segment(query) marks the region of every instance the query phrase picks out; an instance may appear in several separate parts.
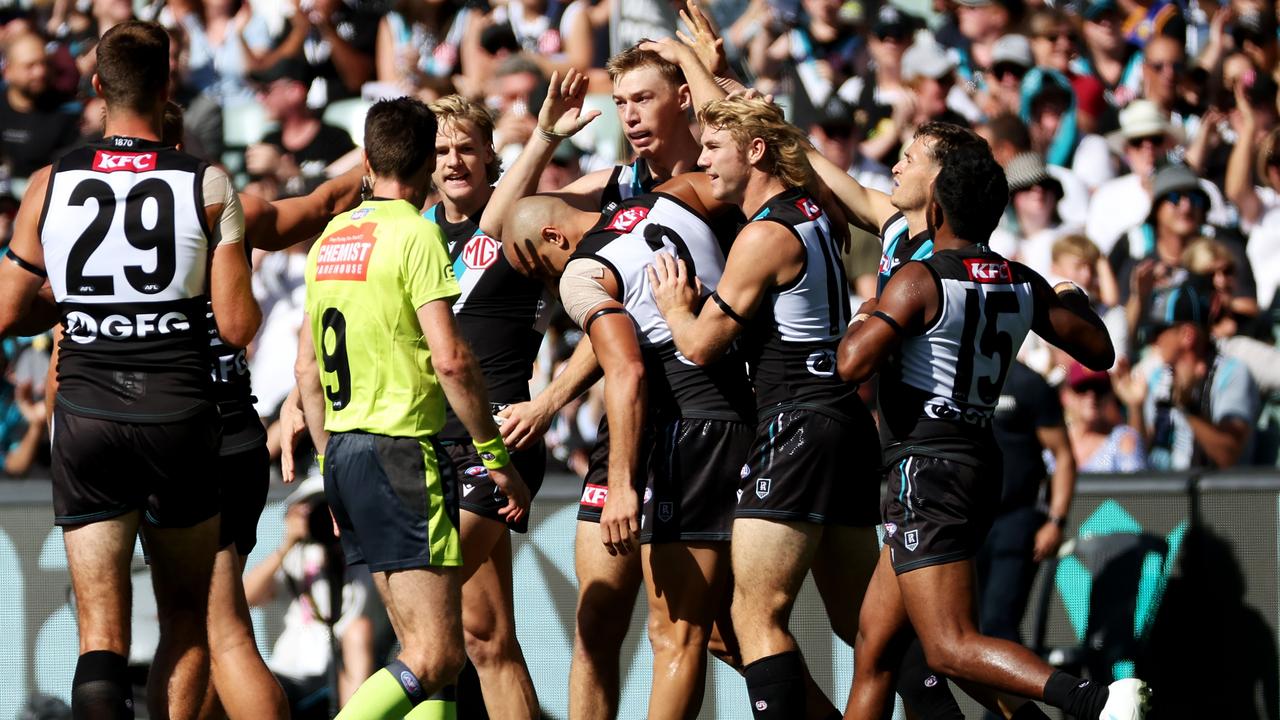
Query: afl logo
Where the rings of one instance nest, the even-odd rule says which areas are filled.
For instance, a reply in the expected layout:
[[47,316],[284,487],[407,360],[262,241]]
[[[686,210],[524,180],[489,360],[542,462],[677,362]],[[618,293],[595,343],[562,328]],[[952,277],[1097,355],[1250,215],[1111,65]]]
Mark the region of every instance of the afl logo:
[[464,471],[467,476],[472,477],[488,477],[488,469],[483,466],[471,466]]
[[473,237],[463,249],[462,258],[467,267],[474,270],[483,270],[492,265],[497,259],[501,251],[498,241],[491,237],[481,234]]
[[835,358],[835,351],[830,349],[822,349],[814,352],[809,355],[806,361],[806,366],[809,372],[816,376],[825,378],[834,376],[836,367]]

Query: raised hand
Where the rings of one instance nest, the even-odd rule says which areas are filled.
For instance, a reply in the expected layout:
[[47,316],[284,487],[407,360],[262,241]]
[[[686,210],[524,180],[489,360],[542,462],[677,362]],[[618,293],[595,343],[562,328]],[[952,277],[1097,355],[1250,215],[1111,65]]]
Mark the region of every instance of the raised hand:
[[724,51],[724,42],[717,34],[712,24],[695,0],[686,0],[686,8],[679,11],[680,19],[693,33],[692,37],[686,36],[683,31],[677,29],[676,36],[693,51],[703,66],[715,76],[726,76],[729,71],[727,57]]
[[593,110],[582,116],[582,107],[586,94],[588,82],[586,76],[575,69],[570,69],[561,79],[558,72],[553,73],[546,96],[538,116],[538,127],[540,131],[561,138],[567,138],[575,134],[601,114],[599,110]]

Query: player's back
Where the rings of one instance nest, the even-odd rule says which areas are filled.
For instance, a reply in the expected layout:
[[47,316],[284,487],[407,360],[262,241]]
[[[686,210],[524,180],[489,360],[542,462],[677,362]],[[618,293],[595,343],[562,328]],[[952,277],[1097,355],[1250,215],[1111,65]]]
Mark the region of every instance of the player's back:
[[438,433],[444,422],[444,399],[430,361],[431,357],[416,311],[430,301],[456,298],[459,292],[438,226],[422,218],[412,204],[403,200],[371,200],[335,218],[312,248],[308,256],[306,304],[327,401],[325,427],[332,432],[355,430],[399,437],[424,437]]
[[58,357],[59,404],[68,411],[85,416],[144,423],[168,422],[193,417],[210,404],[210,325],[207,320],[208,271],[214,235],[205,212],[205,162],[157,142],[125,137],[112,137],[70,152],[53,165],[39,227],[50,283],[61,311],[65,330]]
[[906,453],[933,455],[973,463],[983,461],[996,451],[992,434],[992,417],[1011,365],[1031,327],[1035,308],[1029,268],[1009,261],[979,244],[965,248],[938,252],[921,262],[931,273],[939,292],[937,311],[920,334],[905,338],[895,360],[883,370],[880,386],[881,428],[888,463]]

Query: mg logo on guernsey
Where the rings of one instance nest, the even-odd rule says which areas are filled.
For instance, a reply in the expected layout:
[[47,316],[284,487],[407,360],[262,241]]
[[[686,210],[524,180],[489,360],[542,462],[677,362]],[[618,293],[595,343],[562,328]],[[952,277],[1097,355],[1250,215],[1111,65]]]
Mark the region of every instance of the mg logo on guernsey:
[[964,259],[964,264],[971,280],[980,283],[993,283],[1004,284],[1012,282],[1012,274],[1008,263],[1004,261],[995,262],[975,259]]
[[645,207],[628,207],[617,213],[606,227],[606,229],[621,233],[625,233],[629,232],[637,225],[646,218],[649,212],[649,208]]
[[157,153],[153,152],[136,153],[114,152],[99,150],[94,155],[93,169],[100,172],[115,172],[119,171],[136,172],[150,171],[156,169]]
[[491,266],[497,259],[501,251],[499,243],[493,238],[487,235],[482,234],[472,237],[463,249],[462,258],[468,268],[474,270],[483,270]]

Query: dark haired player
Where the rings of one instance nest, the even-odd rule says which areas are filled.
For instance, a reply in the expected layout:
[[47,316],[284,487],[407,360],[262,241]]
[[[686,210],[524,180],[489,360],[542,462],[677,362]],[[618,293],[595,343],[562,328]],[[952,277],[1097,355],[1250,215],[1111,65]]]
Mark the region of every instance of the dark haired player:
[[838,368],[841,377],[856,384],[881,371],[881,431],[890,484],[882,508],[886,542],[864,602],[856,651],[859,662],[846,718],[865,720],[881,717],[891,697],[900,638],[911,624],[921,640],[930,667],[949,676],[1001,692],[1044,701],[1080,719],[1135,720],[1144,713],[1146,686],[1137,680],[1120,681],[1107,688],[1055,671],[1024,647],[978,634],[974,606],[973,559],[984,539],[1000,495],[999,474],[985,469],[1001,465],[991,430],[991,415],[1017,349],[1032,330],[1094,369],[1107,369],[1115,358],[1107,333],[1081,292],[1071,286],[1057,293],[1033,272],[988,250],[985,243],[1006,207],[1008,192],[1004,174],[985,146],[969,144],[951,153],[937,174],[926,211],[935,251],[930,259],[906,263],[887,284],[881,297],[864,305],[839,345]]
[[[140,524],[149,546],[162,635],[149,678],[148,703],[153,714],[173,718],[195,718],[210,676],[206,622],[210,577],[219,540],[217,459],[220,425],[207,364],[209,337],[214,331],[229,345],[242,347],[251,340],[261,318],[249,286],[249,265],[240,245],[244,224],[240,205],[226,175],[160,141],[168,81],[168,35],[157,24],[126,22],[107,31],[98,46],[94,89],[107,101],[105,140],[70,153],[32,178],[15,230],[9,262],[0,269],[0,333],[8,332],[25,315],[47,272],[63,325],[52,442],[55,522],[62,526],[76,596],[81,651],[71,694],[76,717],[133,718],[127,663],[130,609],[128,564]],[[205,318],[209,301],[216,315],[216,329]]]

